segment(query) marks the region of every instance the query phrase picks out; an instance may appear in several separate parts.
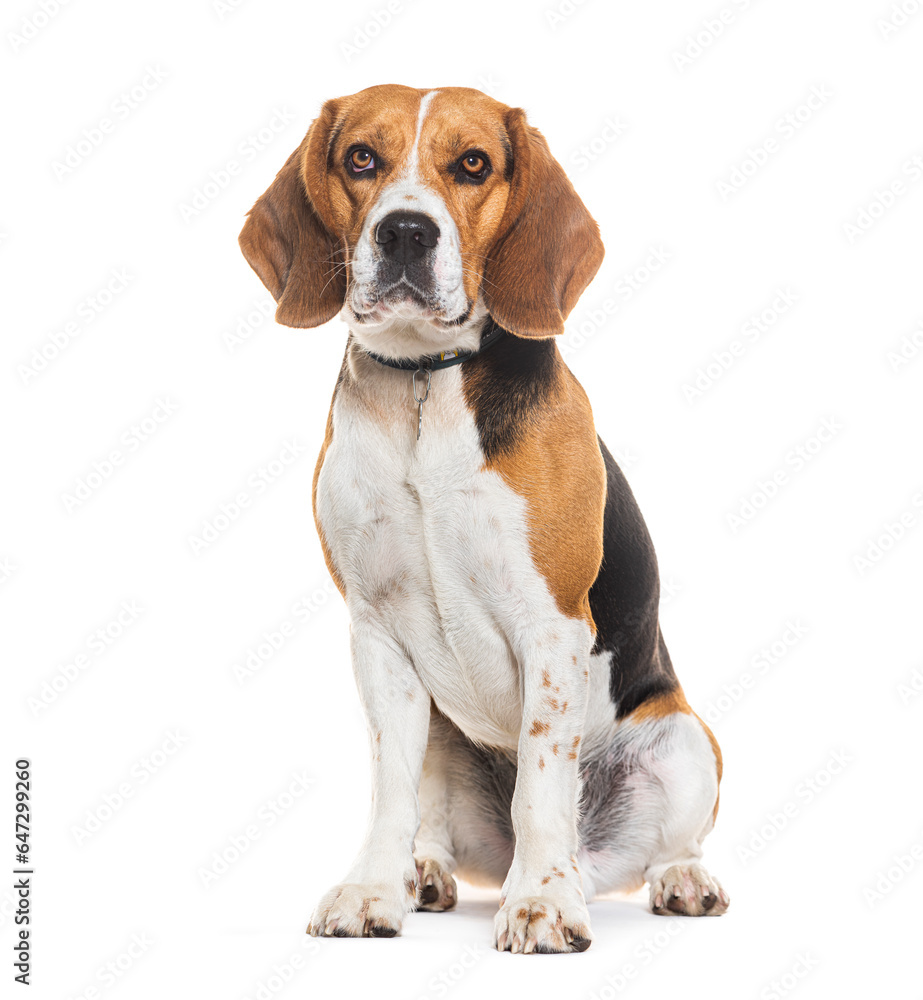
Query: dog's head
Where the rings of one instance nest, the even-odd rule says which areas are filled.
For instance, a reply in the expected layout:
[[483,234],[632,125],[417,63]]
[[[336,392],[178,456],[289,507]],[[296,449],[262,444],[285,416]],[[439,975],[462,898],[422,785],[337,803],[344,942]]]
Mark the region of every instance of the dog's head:
[[465,344],[466,334],[478,330],[488,311],[499,325],[522,337],[548,337],[563,331],[563,321],[601,264],[603,249],[596,225],[539,132],[527,124],[525,114],[471,88],[419,89],[387,84],[327,102],[295,152],[251,210],[239,238],[244,255],[278,303],[276,321],[294,327],[317,327],[340,312],[364,345],[387,354],[410,356]]

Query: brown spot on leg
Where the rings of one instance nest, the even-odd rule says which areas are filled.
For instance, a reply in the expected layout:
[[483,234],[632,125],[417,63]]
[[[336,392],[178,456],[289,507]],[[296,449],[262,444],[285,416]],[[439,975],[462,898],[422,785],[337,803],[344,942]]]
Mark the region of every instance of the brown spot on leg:
[[549,723],[538,720],[534,720],[530,732],[530,736],[537,736],[548,732],[550,728]]
[[542,687],[551,687],[551,679],[549,674],[547,670],[543,670],[542,681]]
[[540,769],[544,769],[545,765],[544,758],[540,756],[539,761],[539,767]]

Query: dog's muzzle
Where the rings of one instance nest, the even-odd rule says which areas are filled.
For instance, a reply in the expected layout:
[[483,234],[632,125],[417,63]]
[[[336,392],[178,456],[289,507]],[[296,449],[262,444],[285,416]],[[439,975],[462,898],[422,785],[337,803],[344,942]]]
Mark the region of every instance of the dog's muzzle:
[[433,262],[440,235],[440,229],[434,220],[424,213],[405,211],[392,211],[386,215],[376,227],[374,237],[379,253],[376,278],[378,286],[386,297],[392,292],[417,297],[428,302],[434,290]]

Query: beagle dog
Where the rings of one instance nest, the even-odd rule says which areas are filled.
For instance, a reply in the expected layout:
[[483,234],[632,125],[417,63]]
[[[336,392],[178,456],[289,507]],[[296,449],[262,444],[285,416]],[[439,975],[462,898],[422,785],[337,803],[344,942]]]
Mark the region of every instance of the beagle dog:
[[390,84],[326,102],[302,142],[249,213],[239,239],[243,254],[276,301],[278,323],[315,328],[340,315],[350,331],[312,487],[315,518],[327,565],[350,610],[352,663],[370,734],[373,793],[368,830],[352,869],[319,902],[308,929],[314,935],[391,937],[411,909],[448,910],[458,901],[453,872],[476,884],[502,885],[493,936],[497,949],[523,953],[584,951],[592,940],[587,902],[594,894],[649,885],[655,914],[722,915],[728,895],[700,864],[702,841],[714,824],[722,765],[718,743],[684,698],[658,625],[659,580],[653,545],[629,486],[596,431],[586,394],[561,358],[554,338],[604,258],[597,226],[525,112],[467,88],[418,89]]

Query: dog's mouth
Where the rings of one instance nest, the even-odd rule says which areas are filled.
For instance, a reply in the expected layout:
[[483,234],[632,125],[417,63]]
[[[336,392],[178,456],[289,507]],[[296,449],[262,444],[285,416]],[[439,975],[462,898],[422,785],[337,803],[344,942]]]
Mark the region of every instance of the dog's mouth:
[[423,320],[438,326],[451,327],[463,323],[471,313],[470,303],[461,315],[447,316],[441,302],[417,287],[404,276],[397,281],[383,289],[378,289],[365,296],[356,296],[353,301],[353,311],[358,322],[368,325],[374,325],[394,319]]

